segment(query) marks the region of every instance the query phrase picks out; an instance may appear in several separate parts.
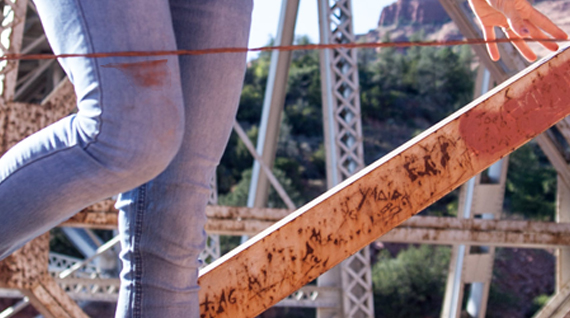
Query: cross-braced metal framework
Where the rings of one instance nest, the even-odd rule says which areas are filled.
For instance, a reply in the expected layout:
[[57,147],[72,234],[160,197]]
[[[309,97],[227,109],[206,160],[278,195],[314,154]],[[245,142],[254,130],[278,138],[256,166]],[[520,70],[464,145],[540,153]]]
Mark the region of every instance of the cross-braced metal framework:
[[[91,262],[85,263],[84,260],[55,253],[50,253],[50,258],[49,269],[50,273],[55,279],[59,286],[74,300],[117,302],[120,282],[114,275],[101,272],[100,268]],[[79,268],[65,278],[60,278],[64,272],[75,267]]]
[[[203,262],[203,266],[209,264],[220,257],[220,238],[218,234],[208,234],[205,247],[199,257]],[[216,205],[218,200],[218,194],[217,189],[216,176],[214,175],[210,182],[210,195],[208,204],[212,205]]]
[[[119,280],[103,272],[92,261],[116,244],[115,238],[103,245],[95,255],[83,260],[50,253],[48,266],[47,239],[43,237],[11,256],[12,267],[0,262],[0,285],[12,288],[0,290],[3,294],[12,297],[28,296],[33,304],[48,317],[85,317],[78,306],[69,299],[84,300],[116,301]],[[549,248],[558,248],[557,293],[536,317],[563,317],[570,309],[570,251],[570,241],[565,239],[570,231],[564,224],[542,224],[505,221],[459,220],[419,217],[383,237],[388,241],[429,242],[436,244],[461,243],[478,246],[511,246]],[[68,81],[58,86],[63,74],[57,63],[34,61],[0,61],[0,154],[20,139],[71,111],[74,105],[73,90]],[[323,92],[329,186],[337,184],[363,167],[358,82],[355,50],[325,50],[322,56]],[[305,286],[276,305],[319,308],[319,317],[373,317],[369,256],[367,250],[362,250],[337,267],[332,287]],[[0,50],[4,53],[44,53],[49,49],[32,4],[24,0],[8,0],[3,2],[2,26],[0,30]],[[219,257],[219,238],[216,233],[253,234],[262,230],[288,212],[278,210],[262,212],[252,209],[229,212],[225,207],[209,207],[208,240],[209,251],[201,257],[207,261]],[[323,43],[353,42],[351,0],[319,0],[319,12],[321,23],[321,37]],[[570,170],[567,160],[560,151],[561,146],[551,132],[539,136],[537,140],[559,173],[557,222],[569,222]],[[112,203],[107,202],[100,207],[74,218],[71,223],[110,229],[116,225],[116,211],[111,211]],[[526,64],[514,56],[513,49],[501,52],[509,58],[501,64],[489,64],[484,49],[475,48],[495,79],[503,80]],[[468,38],[477,33],[465,12],[464,0],[440,0]],[[570,121],[565,120],[556,124],[556,131],[570,141]],[[486,311],[482,300],[473,315],[482,317]],[[471,196],[472,200],[484,200],[490,197],[481,191],[480,195]],[[442,230],[441,223],[451,222],[450,227]],[[472,269],[472,262],[463,262],[463,267]],[[270,168],[262,164],[262,168],[271,177]],[[216,192],[212,191],[211,203],[216,202]],[[471,273],[471,278],[478,275],[476,271],[464,270]],[[486,273],[482,280],[489,281],[490,275]],[[478,184],[482,181],[480,176],[473,180]],[[485,255],[488,264],[493,255]],[[462,284],[476,280],[458,280]],[[293,12],[295,5],[290,4],[289,11]],[[210,274],[207,281],[215,281]],[[238,217],[230,220],[230,214]],[[15,309],[22,308],[21,302]],[[460,234],[462,239],[454,239]]]
[[[466,284],[471,284],[470,292],[466,310],[472,317],[485,317],[489,288],[492,277],[492,270],[494,255],[494,247],[479,248],[476,254],[469,253],[469,246],[454,244],[444,304],[441,313],[442,318],[459,317],[463,309],[463,290]],[[495,164],[486,176],[497,179],[495,184],[485,184],[481,182],[482,178],[478,176],[463,186],[461,208],[474,211],[466,214],[468,218],[478,214],[486,218],[498,218],[501,212],[508,161],[508,157]],[[484,47],[480,45],[473,47],[482,63],[482,68],[486,68],[485,72],[480,71],[478,83],[479,87],[475,94],[477,96],[484,93],[487,89],[492,87],[493,81],[502,82],[528,65],[511,44],[501,44],[500,48],[502,57],[498,64],[491,61]],[[536,141],[559,174],[559,180],[557,214],[558,222],[567,222],[568,210],[560,199],[565,198],[564,185],[570,183],[569,168],[568,163],[562,152],[563,147],[550,131],[537,137]],[[479,29],[472,16],[466,0],[439,0],[443,6],[465,37],[470,38],[481,37]],[[568,248],[559,249],[558,264],[557,286],[560,290],[567,282],[570,261],[562,255],[567,254]],[[557,124],[553,129],[558,131],[569,142],[567,118]],[[551,317],[547,309],[552,307],[547,307],[536,316],[542,318]],[[554,302],[565,302],[570,304],[570,300],[566,295],[563,301],[559,299],[563,296],[558,296]],[[461,210],[458,215],[462,215]]]
[[[26,15],[27,5],[27,0],[8,0],[2,2],[2,21],[0,29],[0,49],[2,54],[9,54],[20,53],[22,45],[22,41]],[[16,89],[16,81],[18,74],[19,60],[12,60],[10,61],[4,61],[0,62],[0,97],[2,106],[13,100]]]
[[[363,168],[364,162],[358,72],[356,50],[341,48],[321,51],[321,72],[323,99],[323,112],[325,132],[325,142],[327,154],[327,181],[329,188],[343,181]],[[337,287],[342,287],[342,317],[373,317],[374,313],[372,291],[369,247],[366,247],[340,264],[340,271],[334,271],[319,279],[319,284],[326,286],[335,285],[335,279]],[[321,43],[326,44],[347,43],[354,42],[354,38],[352,8],[350,0],[319,0],[319,16]],[[334,310],[319,310],[318,316],[323,318],[335,315]]]
[[[47,63],[35,61],[22,62],[16,61],[4,61],[0,63],[0,155],[20,140],[66,114],[67,105],[64,101],[57,106],[53,104],[58,98],[48,99],[43,104],[39,104],[52,90],[61,77],[59,66],[52,62]],[[48,275],[49,236],[45,235],[29,243],[0,263],[0,287],[18,290],[45,317],[87,317],[81,310],[57,284],[52,276]],[[39,19],[34,18],[34,5],[26,0],[10,0],[1,2],[2,14],[2,25],[0,35],[0,49],[2,54],[37,53],[46,45]],[[24,300],[16,309],[24,308]],[[33,63],[40,63],[41,67]],[[35,93],[28,93],[31,89]],[[27,104],[32,101],[36,104]],[[45,79],[49,76],[50,80]]]

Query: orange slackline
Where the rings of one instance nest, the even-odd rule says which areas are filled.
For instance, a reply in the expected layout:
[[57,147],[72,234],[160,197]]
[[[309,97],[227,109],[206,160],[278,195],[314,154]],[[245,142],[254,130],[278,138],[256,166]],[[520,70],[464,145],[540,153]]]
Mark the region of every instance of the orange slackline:
[[372,42],[358,43],[350,42],[346,43],[324,44],[290,45],[292,46],[268,46],[252,48],[242,47],[226,47],[195,50],[146,51],[103,52],[99,53],[73,54],[7,54],[0,56],[0,60],[46,60],[60,58],[85,57],[90,58],[119,57],[144,56],[194,55],[198,55],[230,53],[260,52],[277,50],[281,51],[313,50],[334,49],[380,48],[395,47],[401,47],[399,48],[409,47],[446,46],[471,45],[478,45],[490,43],[529,42],[563,42],[570,41],[569,39],[504,39],[487,40],[481,39],[453,40],[445,41],[424,41],[382,42]]

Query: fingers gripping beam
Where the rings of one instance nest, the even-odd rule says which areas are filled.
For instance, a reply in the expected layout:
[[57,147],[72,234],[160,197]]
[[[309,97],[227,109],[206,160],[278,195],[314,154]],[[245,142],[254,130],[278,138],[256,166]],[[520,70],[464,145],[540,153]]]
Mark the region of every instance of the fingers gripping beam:
[[199,281],[201,287],[200,298],[201,317],[254,317],[260,313],[434,202],[498,160],[570,114],[570,50],[566,49],[545,59],[468,105],[357,174],[293,213],[204,269]]

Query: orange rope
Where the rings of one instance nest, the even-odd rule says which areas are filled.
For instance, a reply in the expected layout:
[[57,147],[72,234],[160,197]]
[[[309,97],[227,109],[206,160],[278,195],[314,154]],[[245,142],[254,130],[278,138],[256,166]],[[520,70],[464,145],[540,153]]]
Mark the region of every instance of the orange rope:
[[504,38],[489,41],[482,39],[452,40],[446,41],[418,41],[386,42],[374,42],[356,43],[352,42],[346,43],[324,44],[290,45],[292,46],[268,46],[252,48],[242,47],[228,47],[193,50],[176,50],[154,51],[137,51],[109,52],[78,54],[7,54],[0,56],[0,60],[46,60],[60,58],[85,57],[90,58],[119,57],[146,56],[194,55],[199,55],[229,53],[261,52],[278,50],[279,51],[313,50],[334,49],[349,49],[378,48],[397,47],[401,48],[410,47],[427,47],[444,46],[477,45],[492,43],[525,42],[563,42],[570,41],[569,39],[508,39]]

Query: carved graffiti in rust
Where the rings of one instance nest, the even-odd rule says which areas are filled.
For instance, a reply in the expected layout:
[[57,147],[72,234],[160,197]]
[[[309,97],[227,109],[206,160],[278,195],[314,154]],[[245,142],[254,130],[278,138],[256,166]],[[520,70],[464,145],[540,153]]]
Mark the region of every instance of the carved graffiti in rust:
[[229,305],[237,304],[237,299],[234,294],[236,292],[235,288],[229,288],[226,297],[226,290],[222,290],[221,294],[218,300],[214,302],[214,301],[209,300],[208,296],[206,295],[204,302],[200,303],[201,313],[200,318],[214,318],[218,314],[224,313]]

